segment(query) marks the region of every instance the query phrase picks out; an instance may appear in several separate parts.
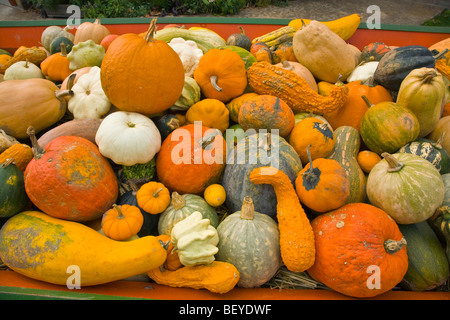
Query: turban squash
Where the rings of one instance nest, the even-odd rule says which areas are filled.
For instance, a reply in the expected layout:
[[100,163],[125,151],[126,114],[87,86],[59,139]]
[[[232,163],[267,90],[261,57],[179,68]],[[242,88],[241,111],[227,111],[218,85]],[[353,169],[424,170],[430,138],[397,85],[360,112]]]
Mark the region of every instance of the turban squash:
[[177,101],[181,94],[184,86],[184,67],[177,53],[166,42],[152,38],[156,28],[156,20],[152,20],[145,38],[130,33],[119,36],[109,47],[103,59],[101,69],[101,81],[103,89],[112,104],[120,110],[142,113],[147,115],[154,114],[167,110]]

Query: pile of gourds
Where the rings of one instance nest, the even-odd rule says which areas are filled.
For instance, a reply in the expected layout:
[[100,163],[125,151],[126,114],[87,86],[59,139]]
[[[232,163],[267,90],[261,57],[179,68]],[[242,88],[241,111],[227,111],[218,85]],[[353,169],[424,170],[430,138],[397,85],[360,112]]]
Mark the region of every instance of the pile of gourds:
[[50,26],[43,32],[40,46],[19,48],[14,54],[3,51],[0,55],[0,129],[0,259],[8,268],[35,279],[66,286],[69,266],[79,266],[81,286],[97,285],[142,274],[162,285],[203,289],[223,294],[237,287],[252,288],[262,286],[275,276],[282,265],[292,272],[303,272],[333,290],[352,297],[373,297],[397,287],[418,291],[439,289],[448,281],[450,252],[450,73],[450,37],[429,48],[416,45],[395,47],[378,42],[370,43],[361,50],[346,42],[359,27],[360,17],[355,14],[334,21],[294,20],[286,26],[250,40],[243,31],[224,38],[208,28],[168,25],[158,30],[155,19],[143,34],[112,34],[99,21],[82,23],[76,31]]

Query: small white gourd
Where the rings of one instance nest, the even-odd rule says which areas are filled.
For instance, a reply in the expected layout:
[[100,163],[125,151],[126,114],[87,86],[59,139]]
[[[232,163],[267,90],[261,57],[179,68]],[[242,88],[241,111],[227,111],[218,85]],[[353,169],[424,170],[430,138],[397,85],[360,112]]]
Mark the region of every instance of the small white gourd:
[[20,61],[16,62],[9,67],[5,72],[3,80],[22,80],[34,78],[44,78],[40,68],[27,60],[28,61]]

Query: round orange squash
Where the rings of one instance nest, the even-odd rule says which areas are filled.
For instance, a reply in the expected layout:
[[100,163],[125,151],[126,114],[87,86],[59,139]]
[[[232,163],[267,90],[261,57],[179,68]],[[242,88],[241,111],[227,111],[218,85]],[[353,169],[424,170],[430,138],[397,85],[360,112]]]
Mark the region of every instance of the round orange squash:
[[348,296],[362,298],[375,296],[390,290],[402,280],[408,268],[408,259],[406,249],[406,242],[397,225],[383,210],[365,203],[352,203],[330,212],[321,215],[313,219],[311,223],[314,232],[316,251],[315,261],[313,265],[307,272],[311,277],[336,291]]
[[156,159],[156,170],[159,181],[163,184],[171,191],[175,191],[181,194],[192,194],[203,195],[204,190],[210,185],[218,182],[225,167],[226,149],[226,142],[219,130],[206,127],[196,124],[188,124],[172,131],[162,144]]
[[156,18],[151,23],[145,38],[140,37],[136,34],[129,33],[120,36],[111,43],[103,59],[101,67],[101,81],[103,90],[113,105],[120,110],[141,113],[146,115],[155,114],[166,110],[173,106],[180,96],[184,86],[184,67],[178,54],[165,42],[153,38],[156,27]]
[[73,43],[75,44],[89,40],[93,40],[96,44],[100,44],[103,39],[111,33],[108,28],[102,25],[100,19],[96,19],[93,23],[88,21],[84,22],[78,26],[76,30]]
[[25,190],[29,198],[40,210],[49,215],[57,218],[74,221],[87,221],[94,220],[102,216],[115,202],[118,196],[118,182],[115,174],[109,162],[99,152],[97,146],[85,138],[73,136],[64,136],[55,138],[43,148],[38,144],[32,129],[28,131],[33,146],[34,157],[27,166],[24,173]]

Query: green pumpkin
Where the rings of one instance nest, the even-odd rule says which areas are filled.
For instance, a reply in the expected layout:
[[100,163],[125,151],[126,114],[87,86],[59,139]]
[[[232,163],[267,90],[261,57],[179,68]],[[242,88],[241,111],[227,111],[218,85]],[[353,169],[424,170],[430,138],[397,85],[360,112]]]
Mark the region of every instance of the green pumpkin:
[[393,102],[382,102],[375,105],[371,104],[364,95],[364,97],[369,108],[363,116],[361,120],[360,133],[362,139],[367,147],[372,151],[381,155],[383,152],[394,153],[406,144],[417,139],[419,135],[420,125],[416,116],[407,108]]
[[23,176],[23,172],[18,169],[17,166],[12,163],[13,159],[9,159],[0,165],[0,217],[10,217],[21,212],[25,208],[28,203],[28,198],[25,190]]
[[449,277],[449,263],[443,247],[435,233],[426,221],[418,223],[405,225],[399,225],[400,230],[407,242],[408,264],[408,268],[400,286],[407,290],[416,291],[425,291],[435,289],[447,281]]
[[447,174],[442,174],[441,176],[443,180],[445,189],[444,199],[442,203],[442,206],[450,206],[450,173],[445,173]]
[[251,288],[258,287],[270,280],[278,270],[282,263],[279,241],[280,236],[277,223],[267,215],[254,211],[253,200],[249,197],[245,197],[241,210],[232,214],[227,216],[219,225],[217,229],[219,237],[218,252],[216,255],[216,260],[231,263],[238,269],[240,276],[237,286],[247,288]]
[[450,264],[450,208],[448,205],[444,205],[438,208],[432,218],[431,217],[428,221],[432,228],[435,232],[441,242],[445,244],[445,248],[448,261]]
[[230,35],[227,39],[226,44],[228,45],[240,47],[248,51],[250,51],[250,50],[252,43],[251,39],[246,35],[244,30],[243,27],[239,26],[239,27],[241,31],[240,33],[234,33]]
[[48,51],[50,52],[51,43],[55,38],[60,37],[62,36],[67,38],[72,41],[74,41],[74,34],[70,33],[69,31],[69,27],[62,28],[58,26],[49,26],[42,32],[41,39],[41,43],[44,48]]
[[74,44],[73,43],[69,38],[63,36],[55,38],[51,43],[50,48],[50,53],[53,54],[59,52],[61,52],[61,44],[63,44],[65,46],[67,55],[71,51]]
[[443,180],[438,170],[427,160],[417,155],[405,153],[398,153],[394,154],[382,153],[384,158],[373,167],[368,176],[366,190],[370,203],[382,209],[389,215],[399,224],[411,224],[421,222],[426,220],[432,216],[436,210],[442,203],[444,198],[445,188]]
[[159,131],[161,135],[161,141],[164,141],[171,132],[180,127],[180,121],[178,117],[173,114],[165,114],[155,121],[155,124]]
[[418,155],[432,163],[441,174],[445,174],[449,172],[450,166],[450,158],[446,150],[439,144],[431,140],[420,138],[415,141],[409,143],[400,148],[397,152],[403,152]]
[[202,213],[203,219],[210,219],[210,225],[217,229],[219,222],[218,216],[215,209],[207,203],[203,197],[192,194],[185,194],[181,195],[174,191],[172,194],[171,202],[167,208],[160,214],[160,218],[158,224],[158,230],[159,234],[170,235],[172,229],[175,224],[192,214],[193,212],[198,211]]
[[287,143],[285,139],[277,135],[261,132],[251,134],[248,129],[245,137],[239,141],[234,149],[227,155],[227,159],[222,179],[222,184],[226,191],[227,196],[225,203],[226,207],[232,212],[239,211],[242,205],[245,196],[250,196],[253,200],[255,211],[266,214],[272,217],[276,217],[277,210],[276,209],[277,201],[275,193],[272,186],[265,184],[257,185],[252,183],[249,178],[250,172],[254,169],[263,166],[271,165],[287,174],[293,185],[298,173],[302,168],[302,163],[297,153],[292,146]]

